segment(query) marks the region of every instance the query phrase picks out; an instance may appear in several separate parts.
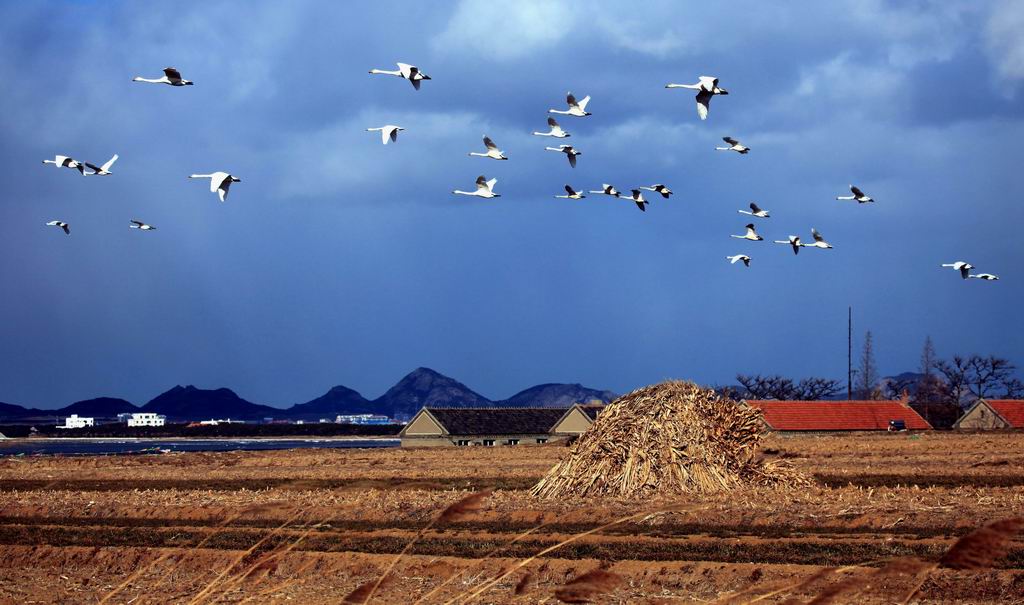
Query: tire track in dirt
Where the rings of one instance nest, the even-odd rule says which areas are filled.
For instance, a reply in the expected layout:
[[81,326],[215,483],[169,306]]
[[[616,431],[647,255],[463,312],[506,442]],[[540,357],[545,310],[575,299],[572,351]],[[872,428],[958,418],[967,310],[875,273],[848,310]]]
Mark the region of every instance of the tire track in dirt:
[[[656,561],[710,561],[728,563],[793,564],[838,566],[893,557],[913,556],[935,560],[950,546],[947,540],[902,540],[894,538],[839,538],[835,536],[768,539],[753,537],[730,539],[702,536],[672,538],[635,536],[599,536],[578,541],[552,553],[560,559],[578,559]],[[268,536],[270,529],[161,528],[6,525],[0,527],[0,544],[11,546],[81,546],[94,548],[129,546],[155,548],[191,548],[206,538],[204,548],[245,551]],[[502,556],[519,558],[527,557],[568,537],[564,534],[549,534],[513,543],[508,535],[491,535],[482,540],[479,532],[469,534],[453,531],[430,533],[419,540],[409,552],[420,555],[480,558],[497,546],[507,542]],[[416,532],[340,532],[325,530],[305,537],[296,549],[308,552],[354,552],[374,554],[393,554],[401,551]],[[268,550],[294,539],[302,532],[287,529],[269,537],[262,547]],[[999,564],[1007,569],[1024,569],[1024,548],[1017,547]]]

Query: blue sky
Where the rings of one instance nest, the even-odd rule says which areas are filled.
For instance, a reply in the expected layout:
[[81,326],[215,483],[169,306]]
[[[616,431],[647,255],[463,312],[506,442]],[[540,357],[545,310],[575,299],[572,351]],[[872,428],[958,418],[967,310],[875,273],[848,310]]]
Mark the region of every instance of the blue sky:
[[[340,383],[375,397],[416,365],[430,366],[495,399],[542,381],[574,382],[622,391],[673,376],[723,384],[740,371],[845,377],[846,306],[853,305],[856,333],[871,329],[882,373],[914,369],[924,337],[931,334],[940,354],[990,352],[1024,363],[1020,226],[1024,213],[1019,174],[1024,121],[1024,6],[1020,2],[819,2],[641,3],[465,0],[451,3],[3,2],[0,6],[0,157],[6,167],[0,199],[0,401],[48,408],[103,394],[143,402],[176,383],[231,387],[250,400],[277,406],[305,401]],[[544,129],[547,108],[563,106],[566,90],[592,97],[589,118],[560,120],[582,153],[575,171],[530,131]],[[730,239],[748,221],[735,212],[753,200],[773,214],[758,227],[768,241],[819,229],[836,248],[792,254],[786,246]],[[648,213],[607,197],[555,201],[565,183],[591,190],[606,181],[622,189],[663,181],[678,193],[667,201],[653,194]],[[714,99],[708,121],[698,121],[691,91],[663,89],[666,82],[688,82],[714,74],[731,95]],[[117,152],[114,177],[90,178],[39,163],[60,153],[99,164]],[[413,62],[434,78],[418,92],[398,78],[367,75],[369,68],[392,69],[395,61]],[[225,205],[187,174],[217,170],[241,176]],[[479,173],[499,178],[496,200],[454,197],[449,190],[470,188]],[[181,88],[131,83],[133,75],[156,77],[170,64],[197,85]],[[998,282],[965,281],[939,264],[962,259],[1003,278]],[[468,157],[486,132],[508,153],[508,163]],[[383,146],[366,128],[389,123],[407,127],[396,145]],[[863,206],[833,200],[853,181],[879,201]],[[713,151],[722,136],[733,135],[754,149],[748,156]],[[724,259],[740,251],[754,258],[749,270]],[[155,233],[128,230],[131,217],[155,224]],[[71,237],[43,224],[55,218],[72,223]]]

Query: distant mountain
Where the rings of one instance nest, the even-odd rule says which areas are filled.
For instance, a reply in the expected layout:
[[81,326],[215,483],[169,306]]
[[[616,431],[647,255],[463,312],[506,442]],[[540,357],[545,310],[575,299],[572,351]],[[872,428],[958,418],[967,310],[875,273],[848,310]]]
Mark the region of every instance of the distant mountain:
[[197,388],[191,385],[185,387],[178,385],[151,400],[139,409],[144,412],[153,412],[163,414],[174,420],[195,420],[213,418],[217,419],[226,418],[248,420],[257,420],[266,417],[282,418],[286,415],[285,410],[264,405],[252,403],[241,398],[230,389],[222,388],[211,390]]
[[497,402],[497,405],[505,407],[568,407],[576,403],[582,403],[594,400],[599,400],[607,403],[618,397],[613,391],[591,389],[578,384],[549,383],[535,386],[522,391],[504,400]]
[[119,414],[140,411],[137,406],[123,399],[106,397],[100,397],[76,402],[53,412],[63,416],[74,414],[81,416],[107,418],[115,417]]
[[4,403],[0,402],[0,421],[15,420],[23,418],[36,416],[48,413],[44,411],[28,408],[13,404]]
[[389,411],[377,411],[376,405],[368,400],[355,390],[342,386],[335,386],[323,395],[308,402],[294,405],[286,410],[289,418],[302,419],[314,419],[323,417],[333,419],[336,415],[343,414],[379,413],[387,415]]
[[489,399],[473,391],[463,384],[428,368],[421,367],[408,374],[384,394],[373,402],[379,413],[400,417],[410,418],[424,406],[449,407],[486,407],[494,404]]
[[261,420],[265,418],[314,420],[344,414],[374,413],[401,419],[409,419],[424,406],[453,407],[566,407],[572,404],[596,399],[607,402],[617,397],[613,392],[588,388],[578,384],[549,383],[528,388],[504,400],[493,401],[474,391],[462,383],[428,368],[421,367],[411,372],[378,398],[370,401],[358,392],[345,386],[336,386],[320,397],[285,409],[249,402],[228,388],[202,389],[191,386],[176,386],[138,407],[124,399],[104,397],[80,401],[56,410],[39,410],[0,402],[0,422],[53,422],[55,418],[75,414],[88,417],[111,418],[122,412],[153,412],[166,415],[171,422],[191,421],[215,418],[228,418],[242,420]]

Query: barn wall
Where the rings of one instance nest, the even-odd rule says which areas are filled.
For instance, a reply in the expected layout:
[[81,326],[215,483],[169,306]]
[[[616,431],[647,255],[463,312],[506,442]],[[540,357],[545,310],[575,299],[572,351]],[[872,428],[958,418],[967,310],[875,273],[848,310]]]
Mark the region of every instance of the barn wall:
[[403,431],[403,436],[428,435],[435,436],[439,436],[444,434],[443,428],[428,415],[423,413],[417,416],[411,423],[407,425]]
[[581,411],[577,408],[573,408],[560,423],[555,426],[552,432],[555,434],[570,434],[577,435],[586,431],[591,425],[590,419]]
[[1009,428],[1009,425],[997,415],[986,404],[982,403],[971,409],[957,424],[957,428],[962,429],[996,429]]

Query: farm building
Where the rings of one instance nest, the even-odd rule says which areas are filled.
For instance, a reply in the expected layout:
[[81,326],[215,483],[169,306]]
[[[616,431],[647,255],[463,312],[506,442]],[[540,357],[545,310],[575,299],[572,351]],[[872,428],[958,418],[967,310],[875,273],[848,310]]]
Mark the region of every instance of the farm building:
[[81,417],[76,414],[73,414],[65,418],[65,425],[61,426],[59,425],[55,428],[64,429],[75,429],[95,426],[95,420],[91,417]]
[[402,446],[441,446],[452,445],[463,446],[476,445],[489,446],[545,443],[549,440],[579,435],[590,426],[603,406],[585,405],[575,405],[567,408],[422,408],[399,433]]
[[812,432],[868,431],[891,430],[923,430],[933,428],[904,401],[876,401],[872,400],[858,401],[792,401],[770,400],[748,400],[743,403],[762,411],[767,428],[775,431]]
[[164,415],[148,412],[144,413],[119,414],[119,418],[124,417],[128,427],[154,426],[159,427],[165,426],[166,418]]
[[1024,400],[998,399],[987,400],[983,399],[978,399],[953,426],[958,429],[991,429],[1024,428]]

